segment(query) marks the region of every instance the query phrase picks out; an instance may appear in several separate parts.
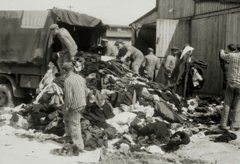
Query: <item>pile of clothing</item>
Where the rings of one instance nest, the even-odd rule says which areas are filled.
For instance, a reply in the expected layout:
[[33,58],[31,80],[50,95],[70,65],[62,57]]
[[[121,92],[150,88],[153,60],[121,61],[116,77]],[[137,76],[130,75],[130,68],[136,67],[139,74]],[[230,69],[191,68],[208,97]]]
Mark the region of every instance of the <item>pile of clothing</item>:
[[[175,151],[181,147],[180,145],[186,145],[190,143],[190,137],[195,134],[201,131],[206,130],[208,125],[217,124],[220,119],[220,114],[222,107],[222,103],[220,99],[215,99],[207,97],[198,97],[188,100],[185,99],[158,83],[152,82],[135,74],[130,70],[121,64],[117,59],[106,61],[102,61],[99,57],[87,55],[83,57],[85,62],[83,68],[80,73],[86,80],[87,86],[90,90],[87,100],[87,104],[83,114],[83,118],[80,120],[85,149],[90,151],[99,148],[106,147],[109,151],[118,150],[126,154],[132,151],[141,151],[152,150],[152,146],[157,146],[159,153]],[[12,115],[12,122],[17,122],[19,116],[26,120],[22,128],[29,129],[33,129],[49,134],[64,135],[63,111],[64,101],[63,103],[64,78],[57,76],[45,84],[34,103],[24,106],[22,110]],[[67,142],[61,139],[53,139],[59,143]],[[206,128],[202,128],[201,124],[204,124]],[[196,77],[196,83],[200,84]],[[68,152],[65,146],[64,151]],[[72,143],[70,139],[68,143]]]

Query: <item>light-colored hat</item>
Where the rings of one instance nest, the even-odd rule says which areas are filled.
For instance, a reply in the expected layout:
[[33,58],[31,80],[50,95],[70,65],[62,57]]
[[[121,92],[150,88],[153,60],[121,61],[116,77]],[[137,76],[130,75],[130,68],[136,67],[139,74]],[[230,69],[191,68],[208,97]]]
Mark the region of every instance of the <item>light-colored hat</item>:
[[107,42],[109,41],[107,39],[103,39],[100,41]]
[[176,47],[171,47],[171,50],[175,51],[173,50],[180,50]]
[[124,44],[123,40],[120,39],[116,41],[115,43],[116,47],[118,44]]
[[74,67],[73,66],[72,62],[65,62],[62,67],[62,69],[69,70],[73,70]]
[[153,52],[155,51],[151,48],[148,48],[148,51]]

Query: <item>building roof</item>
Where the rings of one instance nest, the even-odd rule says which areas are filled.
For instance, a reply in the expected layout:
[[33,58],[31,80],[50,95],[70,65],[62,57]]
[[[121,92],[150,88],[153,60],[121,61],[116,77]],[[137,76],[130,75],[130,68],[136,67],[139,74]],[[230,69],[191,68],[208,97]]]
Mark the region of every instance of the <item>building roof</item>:
[[112,24],[108,24],[110,28],[111,27],[122,28],[131,28],[131,26],[125,25],[120,25]]
[[154,8],[147,13],[142,16],[133,22],[128,26],[130,26],[135,23],[142,19],[143,18],[147,16],[152,14],[153,12],[157,11],[157,7]]
[[131,32],[125,32],[111,31],[107,31],[106,36],[107,37],[112,37],[116,38],[114,37],[121,38],[131,38],[132,34]]
[[192,1],[199,2],[214,2],[227,3],[238,3],[239,5],[240,1],[240,0],[214,0],[216,1],[210,0],[194,0]]

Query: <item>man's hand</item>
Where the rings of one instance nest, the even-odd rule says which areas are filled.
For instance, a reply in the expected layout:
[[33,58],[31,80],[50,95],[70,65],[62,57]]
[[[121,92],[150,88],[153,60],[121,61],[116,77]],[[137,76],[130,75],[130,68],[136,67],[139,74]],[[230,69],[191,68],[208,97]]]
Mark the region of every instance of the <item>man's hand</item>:
[[75,56],[71,57],[71,61],[75,61],[75,57],[73,57]]
[[127,61],[125,59],[127,58],[124,56],[120,58],[121,62],[123,62],[123,63]]
[[56,60],[57,61],[59,57],[58,53],[54,53],[56,52],[52,53],[52,59]]
[[69,110],[69,108],[67,106],[65,109],[66,114]]

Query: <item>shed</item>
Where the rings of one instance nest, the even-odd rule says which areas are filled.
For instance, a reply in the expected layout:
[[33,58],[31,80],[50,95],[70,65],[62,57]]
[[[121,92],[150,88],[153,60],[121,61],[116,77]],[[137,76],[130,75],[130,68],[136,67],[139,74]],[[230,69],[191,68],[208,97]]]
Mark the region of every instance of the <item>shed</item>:
[[[160,58],[165,57],[169,52],[169,48],[174,45],[181,49],[184,44],[188,43],[195,48],[193,55],[195,58],[206,61],[208,64],[208,68],[203,75],[206,80],[204,87],[200,91],[208,94],[221,95],[223,92],[223,75],[220,67],[219,58],[219,49],[226,49],[228,44],[232,43],[236,44],[240,43],[240,36],[238,36],[238,29],[240,26],[240,0],[156,0],[156,7],[152,10],[132,23],[134,34],[145,30],[141,28],[151,25],[153,27],[152,31],[148,30],[149,35],[156,33],[155,37],[149,44],[156,49],[156,55]],[[147,44],[141,45],[137,43],[139,39],[138,37],[133,37],[133,45],[140,46],[139,49],[146,49]],[[141,38],[141,40],[146,40],[150,38]]]

